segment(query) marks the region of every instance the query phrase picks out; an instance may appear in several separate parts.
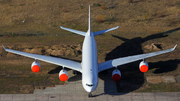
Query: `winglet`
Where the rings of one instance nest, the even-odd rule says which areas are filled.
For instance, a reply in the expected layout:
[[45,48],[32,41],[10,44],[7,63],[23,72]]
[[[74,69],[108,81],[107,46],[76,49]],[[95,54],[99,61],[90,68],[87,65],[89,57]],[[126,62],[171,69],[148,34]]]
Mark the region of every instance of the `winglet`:
[[177,44],[176,44],[173,49],[174,51],[177,46]]
[[6,49],[2,43],[3,48],[6,50]]

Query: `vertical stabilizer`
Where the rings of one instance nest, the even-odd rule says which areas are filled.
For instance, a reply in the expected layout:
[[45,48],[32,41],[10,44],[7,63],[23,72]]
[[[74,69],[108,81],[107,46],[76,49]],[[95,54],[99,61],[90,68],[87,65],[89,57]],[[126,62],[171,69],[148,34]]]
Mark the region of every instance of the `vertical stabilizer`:
[[90,36],[91,28],[91,23],[90,10],[90,4],[89,6],[89,23],[88,27],[89,33],[88,33]]

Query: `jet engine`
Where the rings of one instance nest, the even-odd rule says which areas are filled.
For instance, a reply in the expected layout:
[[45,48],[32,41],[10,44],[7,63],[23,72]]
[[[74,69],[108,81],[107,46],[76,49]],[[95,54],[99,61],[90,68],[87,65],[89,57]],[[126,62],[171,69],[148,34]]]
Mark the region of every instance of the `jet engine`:
[[63,69],[63,71],[62,69],[59,73],[59,79],[62,81],[66,81],[68,79],[68,75],[67,71]]
[[39,62],[35,61],[34,61],[31,66],[31,70],[35,73],[39,72],[40,70],[40,66]]
[[115,69],[112,73],[112,77],[114,81],[119,81],[121,78],[121,72],[117,69]]
[[142,61],[139,66],[140,71],[143,72],[143,73],[148,71],[148,65],[146,61]]

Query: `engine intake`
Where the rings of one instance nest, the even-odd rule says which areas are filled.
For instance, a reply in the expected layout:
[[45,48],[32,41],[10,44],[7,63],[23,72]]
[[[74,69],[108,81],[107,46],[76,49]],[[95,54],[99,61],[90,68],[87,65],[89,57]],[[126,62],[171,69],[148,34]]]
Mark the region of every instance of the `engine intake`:
[[40,70],[40,66],[39,62],[35,61],[34,61],[31,66],[31,70],[35,73],[39,72]]
[[115,69],[112,73],[112,77],[114,81],[119,81],[121,78],[121,72],[117,69]]
[[146,61],[142,61],[139,66],[140,71],[143,72],[143,73],[148,71],[148,65]]
[[63,71],[62,69],[59,73],[59,79],[62,81],[66,81],[68,79],[68,75],[67,71],[63,69]]

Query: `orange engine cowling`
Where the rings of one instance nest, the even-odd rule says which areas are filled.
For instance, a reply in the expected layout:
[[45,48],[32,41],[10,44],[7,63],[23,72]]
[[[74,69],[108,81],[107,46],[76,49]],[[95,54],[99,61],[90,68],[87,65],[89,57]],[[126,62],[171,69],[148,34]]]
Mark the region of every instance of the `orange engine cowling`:
[[112,77],[114,81],[119,81],[121,78],[121,72],[117,69],[115,69],[112,73]]
[[63,69],[63,71],[62,69],[59,73],[59,79],[62,81],[66,81],[68,79],[68,75],[67,71]]
[[140,71],[143,72],[143,73],[148,71],[148,65],[146,61],[142,61],[139,66]]
[[39,62],[35,61],[34,61],[31,66],[31,70],[35,73],[39,72],[40,70],[40,66]]

